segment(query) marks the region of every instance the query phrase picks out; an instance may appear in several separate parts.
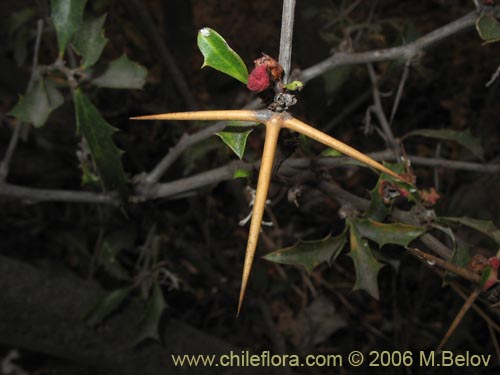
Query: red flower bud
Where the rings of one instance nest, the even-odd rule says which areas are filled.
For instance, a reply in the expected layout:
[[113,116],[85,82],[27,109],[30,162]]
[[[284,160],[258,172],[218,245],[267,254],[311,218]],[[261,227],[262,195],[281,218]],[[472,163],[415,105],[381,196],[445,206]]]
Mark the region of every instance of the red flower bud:
[[261,92],[268,88],[270,84],[270,79],[269,74],[267,69],[267,65],[263,64],[254,68],[251,72],[248,79],[247,87],[252,91],[257,92]]

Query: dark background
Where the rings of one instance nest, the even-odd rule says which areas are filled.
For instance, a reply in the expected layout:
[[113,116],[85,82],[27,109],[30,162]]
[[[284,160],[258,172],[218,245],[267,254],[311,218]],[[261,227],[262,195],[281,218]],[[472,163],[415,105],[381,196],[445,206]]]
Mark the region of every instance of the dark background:
[[[0,354],[19,347],[23,367],[36,374],[88,373],[116,364],[117,373],[148,363],[156,373],[156,362],[143,359],[163,353],[223,352],[230,348],[291,353],[348,353],[352,350],[431,350],[437,346],[463,302],[432,270],[397,247],[385,251],[400,262],[398,272],[386,266],[379,276],[381,299],[377,302],[364,292],[351,292],[355,280],[352,261],[343,253],[332,267],[319,266],[310,277],[300,268],[277,265],[256,259],[242,315],[234,318],[247,231],[237,224],[248,212],[244,181],[227,181],[182,199],[152,201],[117,209],[89,204],[29,203],[0,198],[0,249],[3,286],[2,314],[11,320],[0,321]],[[482,141],[487,161],[497,160],[500,151],[498,104],[500,80],[487,89],[485,85],[500,63],[499,44],[483,45],[475,30],[471,29],[426,52],[412,68],[392,129],[397,137],[418,128],[469,130]],[[239,109],[254,97],[242,84],[210,68],[200,69],[202,58],[195,43],[198,29],[207,26],[217,30],[241,56],[249,68],[262,51],[277,58],[282,2],[274,0],[235,1],[231,0],[155,0],[142,2],[154,21],[154,29],[172,53],[187,82],[197,109]],[[87,13],[108,14],[105,29],[109,41],[102,58],[108,62],[124,53],[148,69],[148,83],[143,91],[90,90],[92,98],[107,121],[120,129],[114,140],[124,151],[123,166],[130,177],[153,168],[185,131],[194,132],[198,128],[169,123],[130,123],[129,116],[193,109],[179,94],[133,6],[121,0],[88,1]],[[180,280],[180,286],[165,285],[163,292],[168,305],[160,326],[165,352],[150,340],[134,351],[122,350],[123,334],[138,324],[143,306],[138,292],[110,321],[98,329],[87,327],[80,318],[102,292],[122,286],[101,269],[89,276],[89,262],[101,233],[121,239],[120,262],[132,273],[141,247],[151,234],[166,268]],[[81,173],[75,154],[78,145],[72,103],[67,100],[43,128],[29,132],[16,151],[8,181],[23,186],[79,190]],[[322,130],[353,101],[365,97],[339,124],[328,128],[329,133],[365,152],[384,150],[384,143],[376,133],[363,134],[365,110],[372,104],[371,85],[365,66],[354,66],[341,80],[330,74],[311,81],[299,95],[299,103],[291,112]],[[361,1],[350,15],[353,24],[366,26],[352,47],[356,51],[383,48],[403,44],[406,38],[421,36],[473,10],[473,1],[444,0],[400,1]],[[36,20],[49,14],[48,2],[3,0],[0,9],[3,19],[0,53],[0,155],[10,141],[12,118],[5,116],[24,91],[29,78]],[[272,190],[273,211],[280,228],[266,229],[261,239],[259,255],[293,244],[299,239],[319,239],[342,230],[343,222],[338,216],[338,204],[315,191],[306,191],[299,209]],[[500,176],[437,168],[442,198],[435,209],[439,215],[490,219],[500,226]],[[297,1],[292,67],[302,70],[328,57],[341,41],[347,23],[335,13],[343,1]],[[214,137],[187,150],[161,180],[166,182],[223,165],[235,157]],[[469,312],[446,348],[453,350],[492,355],[492,362],[499,363],[487,324],[475,312]],[[333,178],[352,193],[365,197],[377,180],[368,170],[342,168],[331,171]],[[16,41],[8,32],[8,20],[25,7],[34,7],[37,17],[27,26],[26,59],[15,60]],[[404,63],[385,62],[374,65],[382,80],[383,103],[389,115]],[[460,231],[456,234],[472,245],[473,252],[492,257],[497,249],[475,232]],[[417,137],[404,142],[408,154],[433,157],[437,142]],[[58,53],[54,30],[47,26],[40,53],[40,64],[52,63]],[[257,130],[249,138],[246,160],[258,159],[264,134]],[[454,160],[475,160],[460,147],[445,141],[443,157]],[[415,166],[419,187],[435,186],[435,169]],[[390,368],[385,373],[420,373],[418,369]],[[312,151],[319,153],[323,147],[311,142]],[[482,369],[465,369],[471,373],[482,373]]]

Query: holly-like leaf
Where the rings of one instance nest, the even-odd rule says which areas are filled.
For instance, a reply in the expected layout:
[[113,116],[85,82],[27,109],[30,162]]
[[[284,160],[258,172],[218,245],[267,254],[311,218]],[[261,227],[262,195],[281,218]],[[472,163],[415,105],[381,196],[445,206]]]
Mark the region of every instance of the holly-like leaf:
[[[382,221],[391,212],[393,201],[396,197],[402,195],[406,197],[409,201],[414,202],[418,201],[417,189],[412,185],[395,178],[385,173],[381,173],[377,182],[377,185],[370,192],[371,198],[369,208],[367,212],[367,217],[377,221]],[[399,174],[404,173],[405,168],[403,163],[397,163],[393,164],[384,162],[383,165],[395,172]]]
[[491,221],[487,220],[483,220],[475,219],[464,217],[458,218],[460,217],[441,217],[438,219],[450,222],[457,223],[467,226],[480,232],[484,234],[492,239],[500,246],[500,231]]
[[77,30],[78,30],[82,22],[84,10],[86,4],[86,0],[51,0],[51,14],[57,37],[59,50],[59,54],[62,58],[68,44]]
[[246,130],[248,131],[236,132],[228,132],[224,131],[215,133],[225,144],[229,146],[234,153],[241,159],[243,158],[246,146],[247,139],[252,130]]
[[124,173],[121,161],[121,157],[122,151],[117,148],[113,141],[112,137],[116,129],[104,120],[98,110],[86,96],[82,93],[80,89],[76,89],[73,93],[78,130],[85,138],[87,142],[95,165],[105,189],[110,190],[117,190],[124,194],[126,190],[127,179]]
[[41,78],[34,86],[32,90],[19,100],[9,114],[24,122],[31,123],[36,127],[40,127],[45,124],[51,112],[63,104],[64,100],[63,96],[50,80]]
[[479,138],[474,137],[471,133],[469,129],[462,131],[457,131],[449,129],[417,129],[406,134],[404,137],[405,138],[412,136],[420,136],[444,140],[452,141],[456,142],[470,151],[477,157],[483,161],[484,155],[484,151],[481,145]]
[[369,219],[357,218],[359,219],[352,220],[351,226],[354,226],[361,237],[369,239],[377,243],[381,247],[387,244],[394,244],[406,247],[411,242],[426,232],[426,229],[422,227],[398,223],[385,224]]
[[94,326],[101,323],[102,321],[120,307],[120,306],[124,301],[129,294],[132,288],[128,287],[122,289],[118,289],[106,294],[95,306],[90,312],[87,317],[87,322],[90,326]]
[[155,283],[152,293],[150,296],[148,301],[145,315],[139,325],[137,337],[134,344],[137,344],[148,338],[152,338],[156,340],[160,341],[159,326],[162,314],[167,305],[164,299],[163,293],[158,283]]
[[121,57],[113,61],[106,67],[102,73],[100,70],[95,69],[92,73],[93,77],[91,81],[94,85],[100,87],[118,89],[142,89],[146,82],[147,72],[146,68],[128,59],[127,55],[122,55]]
[[476,28],[480,36],[486,43],[490,43],[500,41],[500,23],[493,14],[489,13],[484,13],[476,19]]
[[86,69],[94,65],[100,57],[104,48],[108,41],[104,34],[103,26],[107,16],[105,14],[98,18],[89,18],[85,19],[82,25],[76,34],[73,43],[74,50],[82,57],[82,61],[81,68]]
[[197,41],[199,48],[204,57],[204,62],[202,67],[209,66],[234,78],[245,84],[248,82],[248,71],[246,66],[241,58],[227,43],[220,34],[218,34],[215,30],[208,28],[199,29]]
[[343,249],[346,242],[346,234],[344,230],[342,234],[336,237],[328,237],[319,241],[300,241],[295,245],[290,247],[277,250],[264,256],[264,259],[277,263],[304,266],[308,273],[312,272],[314,268],[324,262],[331,264],[333,263]]
[[241,128],[252,127],[258,124],[253,122],[241,121],[230,121],[227,125],[223,131],[215,133],[225,144],[229,146],[234,153],[241,159],[243,158],[246,146],[246,143],[249,135],[254,129],[244,130]]
[[384,265],[378,261],[374,256],[367,241],[362,238],[355,225],[350,224],[350,251],[348,255],[353,259],[356,275],[356,281],[353,290],[364,290],[370,294],[374,298],[379,300],[378,273]]

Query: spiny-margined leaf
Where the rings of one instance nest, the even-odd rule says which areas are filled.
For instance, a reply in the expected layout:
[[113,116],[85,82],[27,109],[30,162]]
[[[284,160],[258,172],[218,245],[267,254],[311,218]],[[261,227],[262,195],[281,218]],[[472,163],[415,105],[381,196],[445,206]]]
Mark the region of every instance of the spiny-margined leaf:
[[100,17],[96,18],[86,18],[80,28],[75,35],[74,41],[72,43],[75,50],[82,58],[81,68],[86,69],[94,65],[100,57],[104,48],[108,41],[104,34],[103,26],[106,19],[106,13]]
[[147,72],[146,68],[128,59],[127,55],[122,55],[121,57],[113,61],[103,69],[102,73],[99,69],[93,69],[92,75],[93,75],[91,82],[98,87],[118,89],[142,89],[146,82]]
[[155,283],[147,304],[145,315],[139,325],[137,338],[135,340],[135,344],[137,344],[148,338],[152,338],[160,341],[159,326],[162,314],[167,305],[164,299],[163,293],[158,283]]
[[490,43],[500,41],[500,23],[493,14],[489,13],[485,13],[477,18],[476,23],[476,28],[480,36],[486,43]]
[[378,277],[378,273],[384,265],[377,260],[374,256],[367,241],[363,238],[356,228],[356,226],[349,223],[350,237],[350,251],[348,255],[351,257],[354,263],[356,276],[356,281],[353,290],[364,290],[370,294],[374,298],[378,300],[379,298]]
[[124,301],[129,294],[132,288],[128,287],[125,288],[114,290],[110,292],[103,296],[101,300],[95,305],[88,315],[86,320],[89,325],[94,326],[101,323],[102,321],[120,307],[120,306]]
[[51,0],[51,14],[57,37],[59,50],[59,54],[61,57],[64,53],[68,44],[77,30],[78,30],[82,22],[84,10],[86,4],[86,0]]
[[14,107],[9,114],[24,122],[31,123],[36,127],[40,127],[45,124],[51,112],[63,104],[64,100],[63,96],[55,86],[51,80],[47,79],[41,78],[27,94],[19,99],[18,103]]
[[264,259],[277,263],[304,266],[309,274],[312,272],[314,268],[324,262],[331,264],[333,263],[342,250],[346,242],[346,234],[344,230],[342,234],[336,237],[328,237],[322,240],[316,241],[300,241],[293,246],[277,250],[264,256]]
[[223,131],[215,133],[225,144],[229,146],[234,153],[241,159],[243,158],[246,146],[246,143],[249,135],[253,129],[247,130],[243,130],[243,128],[252,127],[258,124],[254,122],[242,121],[230,121],[228,123]]
[[112,137],[116,129],[104,120],[98,110],[80,89],[76,89],[73,93],[78,130],[85,138],[87,142],[95,165],[105,189],[110,190],[117,190],[124,194],[126,190],[127,179],[124,173],[121,161],[121,157],[122,151],[117,148],[113,141]]
[[469,129],[462,131],[457,131],[449,129],[417,129],[406,134],[404,137],[405,138],[412,136],[420,136],[444,140],[452,141],[456,142],[470,151],[477,157],[483,161],[484,155],[484,151],[481,145],[479,138],[473,136]]
[[[393,201],[397,196],[405,194],[407,200],[411,202],[417,202],[419,199],[416,187],[408,183],[395,178],[385,173],[381,173],[375,187],[370,192],[371,198],[369,208],[367,212],[367,217],[377,221],[382,221],[391,212]],[[402,175],[405,171],[405,167],[403,163],[391,163],[383,162],[383,165],[395,172]]]
[[467,226],[480,232],[484,234],[492,239],[500,246],[500,230],[492,222],[488,220],[484,220],[474,219],[466,217],[439,217],[438,219],[450,222],[457,223]]
[[388,224],[382,223],[369,219],[358,218],[351,221],[351,226],[354,226],[361,237],[369,239],[377,243],[381,247],[387,244],[394,244],[406,247],[411,242],[426,232],[424,227],[410,225],[399,223],[392,223]]
[[229,146],[234,153],[241,159],[243,158],[246,146],[247,139],[249,135],[253,130],[247,130],[240,132],[230,132],[224,131],[215,133],[225,144]]
[[248,82],[248,71],[246,66],[241,58],[227,43],[222,36],[212,29],[206,27],[200,30],[199,29],[197,40],[198,46],[204,57],[204,62],[202,67],[209,66],[226,74],[236,79],[245,84]]

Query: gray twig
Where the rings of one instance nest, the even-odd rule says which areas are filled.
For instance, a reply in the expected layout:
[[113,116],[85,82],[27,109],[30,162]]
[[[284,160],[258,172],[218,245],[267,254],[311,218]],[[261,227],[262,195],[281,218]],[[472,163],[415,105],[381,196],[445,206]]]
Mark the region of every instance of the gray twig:
[[302,82],[307,82],[338,66],[345,65],[363,64],[398,59],[408,60],[416,56],[423,51],[441,42],[446,39],[470,28],[474,26],[477,15],[475,11],[435,30],[412,42],[401,46],[385,49],[354,53],[341,52],[333,55],[325,60],[314,65],[302,71]]
[[389,125],[392,125],[394,118],[399,106],[400,101],[402,96],[403,90],[409,76],[410,69],[411,65],[411,59],[408,59],[405,64],[403,72],[397,91],[390,117],[389,121]]
[[284,0],[283,3],[282,19],[281,28],[280,40],[279,59],[279,63],[283,66],[284,72],[284,84],[288,83],[291,66],[292,45],[293,37],[293,28],[294,22],[295,6],[296,0]]
[[373,110],[378,119],[380,125],[387,142],[388,146],[392,149],[396,157],[400,155],[400,149],[398,143],[395,138],[388,120],[383,109],[380,92],[378,88],[378,81],[375,73],[373,68],[371,64],[367,64],[368,70],[372,85],[372,92],[374,103]]

